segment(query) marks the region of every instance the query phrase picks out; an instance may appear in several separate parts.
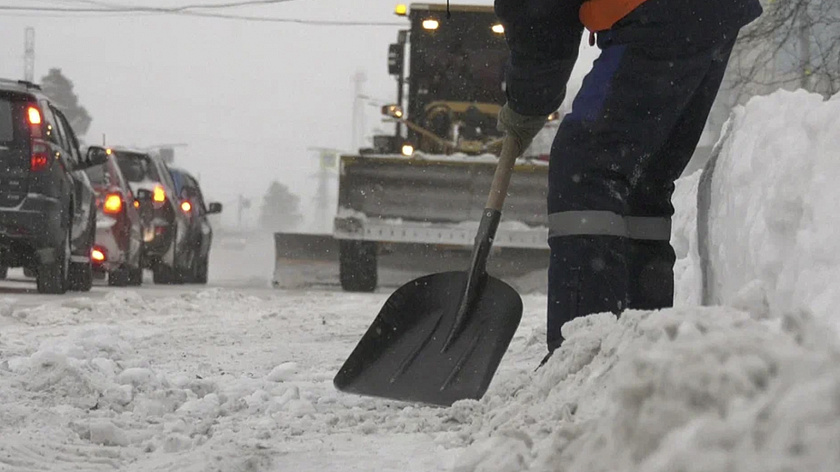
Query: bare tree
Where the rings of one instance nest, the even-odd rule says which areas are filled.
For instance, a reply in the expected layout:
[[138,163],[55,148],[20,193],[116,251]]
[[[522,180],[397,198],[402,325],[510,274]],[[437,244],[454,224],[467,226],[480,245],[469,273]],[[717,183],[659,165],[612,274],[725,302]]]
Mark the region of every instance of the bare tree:
[[711,143],[716,141],[723,126],[735,105],[743,104],[752,96],[768,94],[780,89],[794,90],[801,89],[820,94],[827,98],[840,92],[840,0],[762,0],[764,11],[761,17],[741,31],[730,61],[725,80],[709,118],[706,129]]
[[733,56],[728,78],[728,88],[736,92],[738,103],[752,95],[768,93],[778,89],[803,89],[829,97],[840,92],[840,0],[764,0],[764,14],[755,22],[743,31]]

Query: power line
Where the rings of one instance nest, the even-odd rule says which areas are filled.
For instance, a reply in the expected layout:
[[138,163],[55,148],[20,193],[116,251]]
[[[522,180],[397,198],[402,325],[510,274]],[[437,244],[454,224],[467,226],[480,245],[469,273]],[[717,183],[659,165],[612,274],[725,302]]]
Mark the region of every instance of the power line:
[[236,2],[207,4],[207,3],[190,4],[172,7],[147,7],[123,5],[91,0],[76,0],[77,3],[99,6],[96,10],[100,10],[104,9],[131,12],[139,11],[146,12],[153,12],[172,13],[191,10],[202,9],[227,9],[251,6],[262,6],[289,2],[295,0],[241,0]]
[[300,19],[296,18],[269,17],[250,15],[240,15],[194,11],[198,9],[206,9],[233,8],[253,5],[288,2],[293,0],[246,0],[248,1],[233,2],[225,4],[197,4],[174,7],[147,7],[106,5],[101,2],[89,1],[84,1],[84,3],[104,6],[91,8],[69,7],[60,7],[16,6],[0,5],[0,11],[46,14],[104,14],[112,17],[118,14],[174,14],[187,16],[242,21],[276,23],[287,23],[322,26],[406,26],[402,23],[390,22]]
[[0,6],[0,10],[13,11],[48,12],[87,13],[110,12],[123,12],[127,13],[138,12],[173,13],[185,12],[190,10],[203,9],[227,9],[248,6],[265,5],[289,2],[294,0],[243,0],[243,1],[220,4],[191,4],[173,7],[158,7],[138,6],[120,5],[94,1],[84,1],[79,3],[94,5],[94,7],[66,7],[44,6],[10,6],[6,5]]
[[220,14],[193,12],[185,12],[182,14],[190,16],[221,19],[245,21],[258,22],[281,23],[289,23],[310,25],[323,26],[395,26],[404,27],[405,23],[387,22],[353,21],[339,20],[324,20],[302,19],[266,17],[239,15]]

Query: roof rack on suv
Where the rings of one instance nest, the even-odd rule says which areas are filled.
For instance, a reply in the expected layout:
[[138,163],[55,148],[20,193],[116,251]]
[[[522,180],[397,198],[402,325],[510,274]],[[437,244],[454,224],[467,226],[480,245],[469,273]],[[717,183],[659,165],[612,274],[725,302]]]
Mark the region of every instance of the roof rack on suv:
[[29,81],[23,80],[15,80],[0,78],[0,83],[20,85],[26,87],[27,89],[31,89],[42,90],[40,85],[34,83]]

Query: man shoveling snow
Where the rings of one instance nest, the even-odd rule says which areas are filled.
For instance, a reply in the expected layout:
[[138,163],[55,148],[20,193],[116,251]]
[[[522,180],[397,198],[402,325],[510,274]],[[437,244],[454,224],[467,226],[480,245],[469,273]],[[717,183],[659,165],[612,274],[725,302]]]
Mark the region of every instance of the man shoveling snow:
[[562,344],[561,326],[574,318],[601,312],[621,313],[625,309],[655,309],[673,306],[675,253],[669,242],[674,184],[691,158],[719,88],[738,31],[762,13],[758,0],[596,0],[559,2],[552,0],[495,0],[496,12],[504,25],[511,55],[506,81],[507,103],[499,113],[499,126],[526,148],[545,123],[546,117],[560,106],[576,59],[584,26],[602,50],[558,131],[551,151],[548,195],[550,262],[549,269],[547,339],[549,354]]

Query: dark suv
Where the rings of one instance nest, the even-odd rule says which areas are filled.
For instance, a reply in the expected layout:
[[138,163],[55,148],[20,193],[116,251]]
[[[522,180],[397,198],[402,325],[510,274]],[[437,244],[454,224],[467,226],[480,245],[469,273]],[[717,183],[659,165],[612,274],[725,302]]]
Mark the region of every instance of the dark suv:
[[191,262],[189,270],[180,274],[183,282],[191,283],[206,284],[208,279],[209,253],[212,242],[212,228],[206,216],[222,212],[222,206],[219,202],[206,204],[198,180],[187,172],[181,169],[169,167],[170,173],[175,184],[176,191],[180,201],[180,209],[188,217],[187,244]]
[[94,241],[96,212],[93,190],[84,169],[105,161],[106,153],[104,148],[90,147],[86,156],[81,155],[77,139],[67,120],[35,84],[0,79],[0,264],[4,267],[22,267],[36,275],[38,291],[42,293],[64,293],[67,289],[85,291],[92,287],[91,250]]
[[117,164],[138,201],[140,217],[142,222],[144,246],[143,257],[143,265],[153,271],[153,281],[157,284],[181,283],[180,274],[189,270],[192,262],[190,258],[187,233],[189,224],[188,217],[180,208],[180,203],[174,183],[165,164],[158,154],[141,150],[135,150],[124,148],[114,148]]

